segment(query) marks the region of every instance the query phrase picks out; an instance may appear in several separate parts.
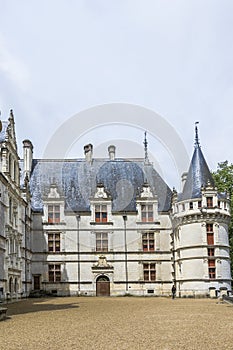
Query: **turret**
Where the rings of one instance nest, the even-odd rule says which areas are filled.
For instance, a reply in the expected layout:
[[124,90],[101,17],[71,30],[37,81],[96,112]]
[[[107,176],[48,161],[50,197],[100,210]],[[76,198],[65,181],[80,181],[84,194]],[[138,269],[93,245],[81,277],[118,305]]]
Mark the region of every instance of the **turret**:
[[174,223],[174,250],[175,272],[177,290],[180,296],[188,295],[192,296],[201,295],[209,295],[213,294],[213,290],[220,294],[220,289],[231,290],[231,280],[229,251],[228,228],[230,220],[229,202],[226,195],[218,193],[212,176],[202,152],[199,140],[197,125],[195,126],[195,137],[194,152],[182,192],[173,198],[173,210],[172,219]]

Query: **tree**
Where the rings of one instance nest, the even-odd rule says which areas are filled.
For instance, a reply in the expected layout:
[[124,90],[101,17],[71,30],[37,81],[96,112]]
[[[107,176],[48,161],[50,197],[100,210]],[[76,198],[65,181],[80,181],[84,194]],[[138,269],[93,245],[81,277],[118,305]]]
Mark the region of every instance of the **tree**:
[[212,173],[215,183],[218,189],[218,192],[227,192],[229,195],[230,201],[231,219],[229,227],[229,240],[230,248],[231,268],[231,272],[233,277],[233,164],[229,164],[228,161],[225,161],[223,162],[218,163],[218,166],[217,171]]

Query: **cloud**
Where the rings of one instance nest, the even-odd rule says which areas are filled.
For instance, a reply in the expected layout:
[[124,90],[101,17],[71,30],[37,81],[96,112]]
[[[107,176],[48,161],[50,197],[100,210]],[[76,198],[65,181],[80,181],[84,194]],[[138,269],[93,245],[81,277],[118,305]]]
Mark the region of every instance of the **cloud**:
[[3,36],[4,35],[0,35],[0,74],[3,74],[3,76],[11,81],[16,87],[18,89],[25,91],[28,89],[29,85],[30,75],[28,70],[24,63],[12,52],[11,53],[7,46],[6,41]]

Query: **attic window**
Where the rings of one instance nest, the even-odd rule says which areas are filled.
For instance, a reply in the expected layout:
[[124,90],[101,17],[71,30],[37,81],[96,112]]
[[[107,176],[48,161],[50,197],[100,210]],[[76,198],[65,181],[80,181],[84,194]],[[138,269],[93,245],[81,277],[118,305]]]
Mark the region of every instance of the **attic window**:
[[58,205],[48,205],[48,223],[59,223],[60,221],[60,206]]
[[98,222],[107,222],[107,205],[96,205],[95,208],[95,221]]
[[152,222],[153,220],[153,205],[151,204],[147,205],[141,205],[141,212],[142,222]]
[[213,197],[207,197],[207,208],[213,208]]

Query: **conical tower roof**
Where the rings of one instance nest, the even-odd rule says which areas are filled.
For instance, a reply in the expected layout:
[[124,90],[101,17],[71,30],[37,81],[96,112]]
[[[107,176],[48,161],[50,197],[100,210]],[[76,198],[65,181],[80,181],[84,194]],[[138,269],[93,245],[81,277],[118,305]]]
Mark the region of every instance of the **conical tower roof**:
[[215,186],[214,181],[201,149],[199,142],[197,125],[195,129],[196,133],[195,142],[195,147],[193,155],[187,176],[183,191],[181,194],[181,200],[192,199],[201,197],[201,190],[202,186],[206,186],[207,184],[214,187]]

